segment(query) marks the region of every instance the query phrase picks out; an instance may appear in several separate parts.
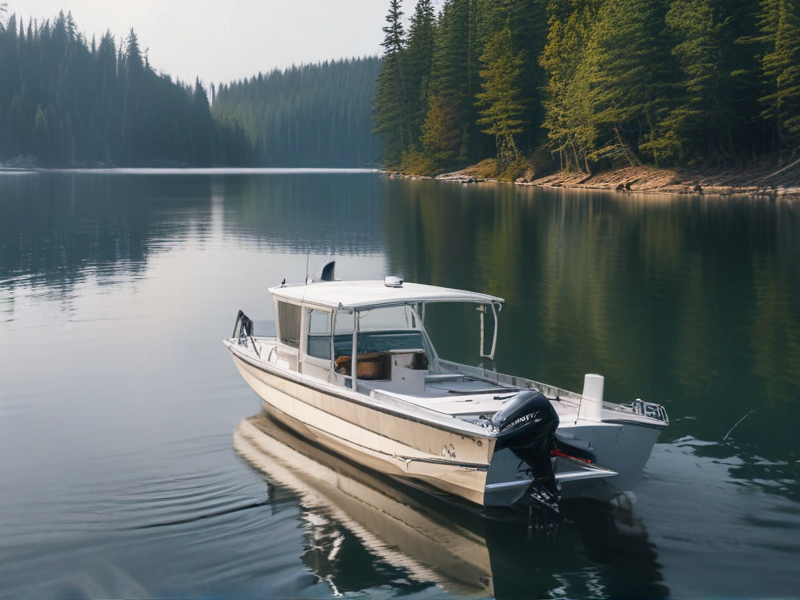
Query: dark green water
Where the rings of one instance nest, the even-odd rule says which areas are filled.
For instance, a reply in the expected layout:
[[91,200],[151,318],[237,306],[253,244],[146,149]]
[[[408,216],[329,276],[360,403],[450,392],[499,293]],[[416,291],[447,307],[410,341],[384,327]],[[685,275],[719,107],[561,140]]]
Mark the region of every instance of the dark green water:
[[[476,515],[414,497],[448,531],[465,532],[484,549],[496,597],[800,597],[800,204],[752,199],[640,196],[387,179],[368,173],[152,174],[0,174],[0,596],[9,598],[146,597],[377,597],[487,594],[463,588],[424,548],[387,548],[370,541],[382,531],[354,527],[334,497],[311,498],[290,482],[251,467],[231,447],[237,423],[259,410],[259,399],[239,376],[222,344],[240,307],[255,319],[257,332],[270,332],[274,315],[266,289],[282,280],[299,281],[330,252],[337,257],[337,277],[347,280],[401,274],[408,280],[486,292],[504,297],[496,369],[581,391],[584,372],[604,373],[608,400],[627,402],[639,397],[666,405],[673,423],[657,444],[631,512],[592,503],[571,505],[557,530],[529,530],[524,519]],[[442,356],[477,363],[477,315],[467,310],[442,314],[432,334]],[[405,496],[389,486],[382,494]]]

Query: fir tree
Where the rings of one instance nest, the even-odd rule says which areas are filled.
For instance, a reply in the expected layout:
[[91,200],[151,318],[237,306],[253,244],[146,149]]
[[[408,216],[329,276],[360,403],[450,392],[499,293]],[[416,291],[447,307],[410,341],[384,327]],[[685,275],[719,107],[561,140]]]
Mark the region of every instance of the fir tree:
[[[473,4],[471,0],[446,0],[444,4],[438,20],[432,64],[430,94],[442,99],[459,117],[458,122],[446,121],[457,127],[457,132],[461,139],[458,156],[458,161],[464,163],[474,158],[473,145],[476,131],[474,101],[474,76],[477,72],[477,61],[474,55],[474,37],[475,33]],[[456,130],[447,133],[448,139],[456,135]]]
[[680,82],[676,85],[676,100],[670,113],[661,124],[654,146],[662,157],[675,163],[684,163],[712,156],[747,154],[747,141],[740,133],[748,130],[748,112],[752,112],[754,96],[757,90],[753,81],[742,82],[740,76],[748,60],[737,40],[747,33],[753,21],[748,14],[748,0],[673,0],[665,19],[668,29],[675,43],[671,52],[678,60],[681,72]]
[[386,18],[387,24],[383,29],[385,37],[382,43],[384,50],[381,72],[378,78],[375,99],[374,132],[382,134],[384,141],[384,162],[389,166],[399,166],[404,152],[411,148],[411,142],[409,110],[404,69],[404,56],[406,48],[405,33],[401,18],[403,14],[400,8],[400,0],[390,0],[390,9]]
[[550,15],[547,42],[540,59],[541,64],[545,71],[547,80],[543,105],[545,111],[544,125],[547,130],[551,150],[559,156],[561,168],[588,169],[588,155],[594,150],[597,131],[593,118],[585,54],[592,25],[600,5],[600,0],[591,2],[551,0],[548,10]]
[[421,140],[426,158],[429,162],[426,166],[427,171],[434,172],[443,168],[453,165],[458,156],[462,141],[460,122],[461,116],[455,103],[451,97],[431,95],[429,99],[429,105],[422,131]]
[[661,0],[607,0],[601,7],[593,24],[585,58],[591,91],[592,121],[601,136],[609,140],[609,147],[624,154],[629,161],[638,163],[641,151],[650,155],[658,165],[659,157],[658,152],[657,125],[665,116],[670,107],[670,89],[677,73],[670,58],[669,47],[662,32],[665,15],[665,3]]
[[436,26],[435,21],[435,12],[431,0],[419,0],[411,17],[411,24],[408,37],[407,60],[408,97],[412,143],[420,138],[422,125],[428,105],[428,96],[431,74]]
[[772,123],[776,138],[776,144],[779,149],[787,148],[794,151],[800,149],[800,0],[762,0],[758,22],[760,33],[759,41],[763,50],[761,64],[767,92],[760,100],[764,107],[763,117]]
[[523,130],[521,117],[524,107],[520,97],[521,93],[518,83],[524,62],[522,52],[514,53],[510,27],[507,25],[488,41],[481,59],[484,68],[480,71],[483,92],[477,94],[478,104],[482,109],[477,124],[485,126],[483,132],[493,136],[496,142],[497,156],[500,168],[504,169],[518,158],[518,150],[513,136],[520,134]]

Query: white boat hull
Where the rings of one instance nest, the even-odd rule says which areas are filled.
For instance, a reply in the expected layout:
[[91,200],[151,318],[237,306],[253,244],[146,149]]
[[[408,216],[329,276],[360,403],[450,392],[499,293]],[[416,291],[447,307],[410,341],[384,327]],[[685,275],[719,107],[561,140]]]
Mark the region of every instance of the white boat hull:
[[[497,439],[489,432],[459,430],[457,425],[448,426],[446,416],[437,422],[365,402],[359,394],[321,382],[305,381],[302,375],[288,375],[266,363],[253,359],[231,348],[234,362],[245,380],[263,400],[265,412],[298,433],[361,465],[392,476],[415,481],[433,490],[439,490],[483,506],[507,506],[519,502],[530,486],[530,476],[519,468],[520,459],[508,449],[495,451]],[[660,430],[632,423],[594,423],[577,421],[561,423],[558,433],[570,442],[585,448],[596,456],[601,468],[562,459],[556,461],[556,476],[567,496],[584,495],[585,491],[601,480],[620,490],[630,489],[640,477]],[[448,418],[452,424],[459,420]]]
[[478,504],[484,504],[487,477],[496,440],[489,436],[470,436],[438,427],[432,424],[395,415],[353,402],[344,395],[335,395],[285,378],[252,365],[234,354],[234,362],[246,381],[264,401],[266,411],[285,425],[352,460],[368,467],[394,476],[418,480],[438,489]]

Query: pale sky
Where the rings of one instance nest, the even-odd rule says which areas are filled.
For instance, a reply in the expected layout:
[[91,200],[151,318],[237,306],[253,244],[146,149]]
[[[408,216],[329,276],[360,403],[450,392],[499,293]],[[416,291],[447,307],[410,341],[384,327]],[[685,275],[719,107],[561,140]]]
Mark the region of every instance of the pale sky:
[[[136,31],[142,50],[149,49],[150,64],[157,69],[190,83],[198,75],[207,87],[212,83],[226,82],[294,64],[319,62],[328,59],[380,54],[385,16],[388,10],[389,0],[193,0],[7,0],[8,12],[23,16],[27,27],[28,18],[53,18],[60,10],[71,11],[79,29],[90,42],[93,34],[99,38],[108,28],[119,43],[131,27]],[[415,0],[402,0],[407,19],[415,4]]]

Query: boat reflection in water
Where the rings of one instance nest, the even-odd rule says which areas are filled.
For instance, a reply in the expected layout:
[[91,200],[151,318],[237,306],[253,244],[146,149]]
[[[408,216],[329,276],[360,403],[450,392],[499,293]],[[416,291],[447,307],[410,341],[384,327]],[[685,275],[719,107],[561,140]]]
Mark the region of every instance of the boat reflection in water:
[[538,517],[522,510],[476,508],[446,495],[438,496],[355,465],[291,433],[262,413],[241,422],[234,435],[234,448],[246,461],[265,474],[269,483],[298,493],[303,515],[314,537],[302,561],[317,577],[328,582],[336,592],[362,589],[366,586],[389,582],[364,581],[363,561],[349,561],[340,550],[347,535],[355,536],[370,556],[405,572],[406,578],[419,584],[435,584],[456,595],[505,597],[562,595],[585,596],[631,594],[656,598],[669,596],[669,590],[662,583],[656,552],[642,523],[630,509],[590,500],[567,501],[557,525],[549,514]]

